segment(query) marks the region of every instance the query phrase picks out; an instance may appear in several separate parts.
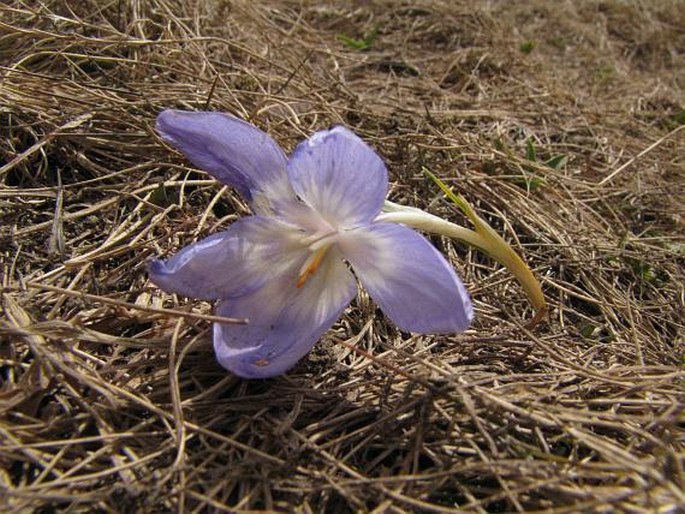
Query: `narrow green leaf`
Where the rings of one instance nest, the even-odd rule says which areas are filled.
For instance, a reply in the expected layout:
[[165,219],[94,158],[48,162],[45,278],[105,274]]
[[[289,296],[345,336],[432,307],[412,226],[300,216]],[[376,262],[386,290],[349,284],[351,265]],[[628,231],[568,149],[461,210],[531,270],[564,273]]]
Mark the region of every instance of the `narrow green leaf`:
[[354,49],[362,51],[370,49],[376,40],[378,36],[379,30],[376,25],[372,30],[365,34],[363,38],[354,38],[343,34],[338,36],[341,41],[347,46]]
[[477,224],[477,217],[471,207],[461,195],[456,195],[446,184],[427,168],[423,167],[422,169],[431,179],[456,206],[475,224]]
[[170,198],[168,192],[166,188],[162,183],[157,188],[153,190],[149,196],[148,201],[151,203],[161,207],[166,207],[172,204],[174,200]]
[[549,159],[544,163],[550,168],[558,170],[566,166],[568,160],[568,156],[559,154]]
[[679,125],[685,125],[685,110],[680,110],[679,112],[675,114],[672,118],[675,123]]
[[339,35],[339,39],[347,46],[354,49],[359,50],[364,50],[368,48],[368,43],[364,39],[360,39],[354,38],[344,35]]
[[512,180],[516,185],[530,192],[535,191],[546,184],[545,178],[532,174],[530,175],[522,175],[519,177],[514,177]]
[[536,45],[535,41],[531,40],[527,40],[523,42],[522,42],[519,47],[520,51],[525,54],[529,54],[532,52]]
[[427,168],[421,168],[443,192],[473,223],[478,239],[475,245],[506,267],[520,283],[537,312],[531,324],[535,324],[547,313],[547,304],[540,285],[530,269],[514,250],[487,222],[478,216],[468,202],[460,195],[455,194],[446,184]]
[[497,137],[493,141],[496,148],[500,151],[504,152],[510,159],[514,159],[514,152],[509,147],[501,138]]
[[537,156],[535,147],[532,138],[527,139],[526,148],[526,159],[529,161],[533,162],[537,162]]

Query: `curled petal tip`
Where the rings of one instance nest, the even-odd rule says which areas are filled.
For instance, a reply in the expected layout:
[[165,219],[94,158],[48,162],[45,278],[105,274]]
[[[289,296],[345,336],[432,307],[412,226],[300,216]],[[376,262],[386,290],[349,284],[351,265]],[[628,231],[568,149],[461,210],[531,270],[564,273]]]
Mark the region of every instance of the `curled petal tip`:
[[286,158],[283,151],[270,136],[256,127],[234,116],[217,112],[198,112],[166,109],[157,116],[156,128],[161,137],[181,151],[194,165],[210,173],[218,180],[237,189],[244,197],[251,201],[256,193],[277,199],[287,190]]

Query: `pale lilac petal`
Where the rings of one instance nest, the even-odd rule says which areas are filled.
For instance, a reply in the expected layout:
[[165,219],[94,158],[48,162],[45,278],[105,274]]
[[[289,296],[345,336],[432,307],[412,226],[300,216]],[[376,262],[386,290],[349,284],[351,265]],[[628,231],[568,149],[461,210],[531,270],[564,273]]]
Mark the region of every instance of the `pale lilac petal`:
[[288,164],[288,172],[293,189],[300,198],[334,227],[352,227],[371,222],[381,210],[388,189],[388,180],[386,167],[378,155],[356,135],[343,127],[318,132],[297,147]]
[[421,333],[452,333],[464,331],[472,322],[473,310],[469,296],[463,284],[447,261],[423,236],[404,226],[387,223],[377,223],[366,228],[349,232],[341,242],[341,249],[363,286],[388,317],[402,330]]
[[270,218],[253,216],[238,220],[225,231],[208,237],[183,249],[168,260],[154,260],[148,265],[149,279],[165,291],[208,300],[244,295],[263,285],[266,281],[305,259],[307,250],[295,241],[300,236],[290,227]]
[[183,152],[194,165],[210,173],[218,180],[235,188],[249,201],[253,201],[257,197],[280,200],[283,196],[289,194],[294,199],[288,181],[286,169],[286,158],[282,150],[270,136],[252,125],[234,116],[217,112],[198,112],[175,110],[166,110],[158,115],[156,129],[164,139]]
[[222,301],[217,310],[218,315],[233,317],[248,318],[249,324],[242,325],[214,324],[214,348],[219,363],[230,371],[244,378],[266,378],[283,374],[307,354],[313,346],[340,316],[357,291],[356,281],[334,249],[315,273],[300,289],[296,285],[300,268],[293,268],[278,280],[273,280],[251,294],[238,298]]

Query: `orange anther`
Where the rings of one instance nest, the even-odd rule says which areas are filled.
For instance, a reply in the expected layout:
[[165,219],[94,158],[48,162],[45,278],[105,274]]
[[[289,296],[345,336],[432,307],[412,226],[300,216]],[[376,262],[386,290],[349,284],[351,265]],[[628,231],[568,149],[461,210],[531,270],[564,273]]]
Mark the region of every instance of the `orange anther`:
[[308,280],[316,273],[327,251],[328,247],[324,246],[310,256],[305,263],[298,279],[296,286],[299,288],[303,287]]

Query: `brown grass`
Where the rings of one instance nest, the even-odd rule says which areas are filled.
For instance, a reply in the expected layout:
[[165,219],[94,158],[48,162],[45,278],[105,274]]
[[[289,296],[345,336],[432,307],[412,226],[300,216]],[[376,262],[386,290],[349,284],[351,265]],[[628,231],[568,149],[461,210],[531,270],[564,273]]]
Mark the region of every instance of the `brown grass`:
[[[0,6],[0,187],[2,302],[0,325],[0,510],[11,512],[167,512],[287,511],[310,512],[513,512],[674,512],[685,503],[684,291],[685,12],[680,1],[451,2],[438,0],[357,2],[140,0],[11,0]],[[426,165],[464,195],[523,255],[542,281],[552,309],[549,319],[532,333],[523,328],[532,310],[512,277],[485,256],[448,240],[433,239],[451,258],[472,291],[478,317],[472,329],[459,336],[410,336],[394,329],[365,295],[359,298],[306,360],[284,378],[242,382],[215,365],[209,342],[211,304],[166,295],[148,282],[143,264],[153,256],[166,255],[247,213],[242,201],[163,144],[152,129],[157,112],[168,107],[229,111],[249,119],[289,149],[316,129],[346,123],[379,150],[392,172],[391,198],[466,224],[420,171]],[[366,51],[353,48],[339,37],[363,38],[375,29],[379,32]],[[556,170],[544,162],[557,154],[569,158]],[[537,149],[535,163],[525,156],[528,140]]]

